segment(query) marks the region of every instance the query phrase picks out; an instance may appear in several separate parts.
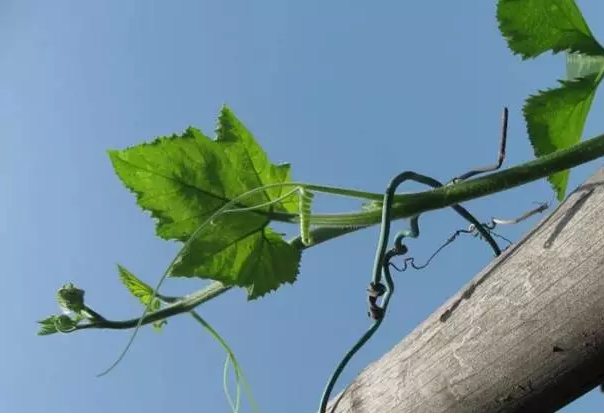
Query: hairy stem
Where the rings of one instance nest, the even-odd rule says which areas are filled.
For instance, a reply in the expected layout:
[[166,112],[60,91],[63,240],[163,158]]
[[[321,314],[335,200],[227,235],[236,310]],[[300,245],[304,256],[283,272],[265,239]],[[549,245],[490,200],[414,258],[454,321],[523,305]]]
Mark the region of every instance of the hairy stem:
[[[604,134],[562,150],[558,151],[526,163],[502,171],[459,183],[428,191],[395,195],[392,211],[392,220],[406,218],[486,196],[526,184],[564,170],[595,160],[604,155]],[[311,217],[311,222],[316,225],[326,225],[311,231],[313,244],[309,246],[302,245],[300,236],[289,242],[301,251],[333,239],[369,226],[377,224],[381,221],[381,209],[347,214],[316,215]],[[141,323],[144,325],[189,311],[227,291],[233,287],[219,282],[214,282],[202,290],[195,292],[168,306],[145,316]],[[78,325],[75,330],[91,328],[126,329],[136,327],[141,317],[122,321],[113,321],[107,320]],[[363,198],[374,199],[374,194],[359,192]],[[318,187],[313,185],[309,189],[318,190],[337,189],[329,187]],[[297,214],[288,214],[282,218],[297,217]]]
[[[392,209],[392,219],[408,218],[422,213],[447,207],[456,204],[490,195],[523,185],[550,175],[594,160],[604,156],[604,134],[562,150],[558,151],[526,163],[502,171],[459,183],[428,191],[396,195],[394,199],[395,203]],[[366,226],[378,224],[381,220],[381,208],[363,212],[339,215],[334,224],[344,227],[360,228]],[[322,231],[320,236],[313,235],[315,245],[350,232],[350,230],[342,230],[335,228],[328,232]],[[311,224],[330,226],[330,221],[323,220],[327,215],[311,217]]]
[[[166,307],[146,315],[142,321],[142,325],[149,324],[158,321],[180,314],[191,311],[199,305],[210,300],[232,288],[232,286],[228,286],[218,282],[214,282],[205,288],[201,290],[181,298],[177,302],[173,303]],[[79,330],[93,328],[116,329],[129,329],[137,326],[140,317],[127,320],[115,321],[106,319],[89,323],[78,325],[74,330]],[[168,301],[175,299],[174,297],[161,296],[162,299]]]

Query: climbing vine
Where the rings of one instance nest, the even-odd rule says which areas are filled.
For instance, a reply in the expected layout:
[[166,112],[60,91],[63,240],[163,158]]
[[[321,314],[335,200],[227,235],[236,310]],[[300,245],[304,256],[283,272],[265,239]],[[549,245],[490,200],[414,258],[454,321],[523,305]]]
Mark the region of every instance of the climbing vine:
[[[492,169],[473,170],[445,184],[427,176],[406,172],[396,177],[417,180],[435,189],[426,192],[396,194],[397,179],[382,193],[293,181],[290,164],[273,164],[250,131],[228,106],[221,108],[214,139],[192,126],[181,133],[122,149],[108,151],[114,170],[126,188],[134,194],[137,204],[154,218],[157,237],[182,243],[182,247],[154,289],[123,266],[118,264],[118,276],[125,286],[146,308],[141,317],[120,321],[109,320],[85,304],[85,291],[69,282],[58,290],[58,303],[64,312],[39,321],[39,336],[102,328],[121,329],[136,328],[129,345],[140,327],[149,324],[157,331],[161,331],[168,318],[187,312],[223,346],[227,356],[225,366],[225,391],[231,408],[236,412],[240,407],[241,385],[252,403],[253,399],[235,355],[224,339],[193,309],[229,290],[244,289],[249,300],[256,300],[298,279],[303,250],[366,227],[381,224],[382,233],[369,292],[370,313],[376,330],[384,316],[393,289],[389,276],[392,257],[406,254],[407,250],[401,239],[420,236],[416,220],[423,212],[448,207],[454,207],[471,225],[468,232],[482,235],[498,254],[493,229],[498,222],[482,223],[469,214],[458,210],[459,203],[499,192],[547,177],[558,200],[565,198],[570,168],[604,156],[604,134],[581,142],[584,127],[595,93],[604,76],[604,49],[594,37],[574,0],[498,0],[497,11],[499,28],[511,51],[524,59],[533,59],[544,53],[566,53],[567,74],[557,87],[536,93],[527,99],[523,112],[536,160],[494,173],[502,163]],[[358,211],[332,214],[315,213],[312,209],[313,196],[317,193],[344,196],[360,200]],[[199,291],[182,297],[169,297],[160,292],[161,283],[167,277],[212,280],[210,284]],[[411,228],[396,238],[392,250],[386,250],[390,221],[410,218]],[[287,240],[270,226],[277,222],[299,224],[299,236]],[[231,397],[226,382],[228,365],[235,369],[236,398]],[[325,410],[329,389],[322,401],[321,410]],[[502,143],[505,150],[505,122]],[[387,295],[381,305],[376,300]],[[403,263],[417,268],[411,261]]]

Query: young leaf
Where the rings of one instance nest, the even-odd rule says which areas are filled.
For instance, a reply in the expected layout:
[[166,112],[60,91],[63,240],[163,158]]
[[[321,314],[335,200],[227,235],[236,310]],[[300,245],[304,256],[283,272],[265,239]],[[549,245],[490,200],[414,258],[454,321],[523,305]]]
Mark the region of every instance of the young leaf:
[[574,0],[499,0],[497,7],[497,18],[502,35],[506,38],[509,47],[513,52],[521,55],[523,59],[533,58],[550,50],[554,53],[562,51],[579,52],[589,55],[604,55],[604,49],[595,39]]
[[[527,124],[527,129],[536,157],[544,156],[555,151],[569,147],[580,142],[586,119],[598,85],[604,74],[604,70],[599,73],[588,75],[582,78],[568,81],[560,81],[562,86],[558,88],[540,92],[536,95],[529,98],[524,106],[523,111]],[[557,195],[558,200],[564,199],[569,175],[569,170],[553,174],[548,179]]]
[[[265,185],[290,181],[289,164],[273,165],[251,134],[228,108],[224,107],[220,114],[216,140],[211,140],[194,128],[189,128],[181,136],[161,137],[150,143],[136,146],[119,151],[108,151],[115,170],[125,186],[136,194],[138,204],[158,220],[156,226],[157,234],[164,239],[174,239],[184,242],[215,212],[231,200],[246,192]],[[203,230],[172,271],[171,276],[180,276],[208,278],[247,288],[250,299],[260,296],[286,282],[294,282],[301,254],[266,226],[270,223],[269,207],[260,209],[226,214],[218,217]],[[236,207],[248,207],[268,203],[292,189],[277,187],[254,194]],[[272,209],[297,212],[296,197],[277,203]]]
[[[118,264],[118,269],[120,281],[125,285],[132,295],[139,299],[140,302],[145,306],[150,303],[153,295],[153,288],[152,288],[140,280],[124,267]],[[148,308],[149,313],[153,312],[160,309],[160,302],[156,297]],[[163,320],[152,323],[154,330],[160,331],[162,326],[167,323],[167,320]]]
[[55,324],[56,319],[56,315],[51,315],[51,316],[43,320],[37,322],[40,324],[40,328],[37,334],[41,336],[53,334],[58,332],[58,331]]

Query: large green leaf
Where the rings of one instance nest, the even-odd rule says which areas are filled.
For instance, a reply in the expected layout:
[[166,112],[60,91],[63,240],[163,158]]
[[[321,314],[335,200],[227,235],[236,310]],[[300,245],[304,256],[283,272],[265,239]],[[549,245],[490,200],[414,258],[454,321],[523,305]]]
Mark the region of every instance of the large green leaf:
[[[243,193],[268,184],[276,184],[290,181],[289,164],[273,165],[251,134],[228,108],[224,107],[220,113],[216,140],[211,140],[195,128],[189,128],[181,136],[161,137],[150,143],[138,145],[121,151],[113,150],[109,152],[115,171],[125,185],[136,194],[138,204],[157,219],[157,234],[164,239],[174,239],[184,242],[221,207]],[[171,275],[207,278],[247,288],[250,299],[260,296],[286,282],[293,282],[297,274],[300,252],[267,227],[269,223],[268,208],[257,210],[226,214],[216,218],[201,232],[173,269]],[[240,203],[237,207],[249,207],[267,203],[292,189],[276,187],[256,193]],[[296,212],[295,196],[274,205],[274,209]]]
[[579,52],[590,55],[604,55],[604,49],[597,41],[592,34],[579,9],[573,0],[499,0],[497,8],[497,16],[500,30],[507,41],[510,48],[513,52],[521,55],[523,59],[533,58],[549,50],[555,53],[562,51]]
[[[497,8],[497,17],[500,29],[512,51],[521,55],[523,59],[534,58],[547,51],[555,53],[567,50],[567,72],[569,79],[561,82],[561,87],[541,92],[528,98],[523,110],[529,135],[536,156],[540,157],[578,143],[581,139],[586,119],[598,85],[601,79],[601,73],[598,64],[604,54],[604,49],[593,36],[574,0],[499,0]],[[564,199],[570,171],[564,171],[553,175],[548,178],[559,200]]]
[[[222,145],[222,149],[230,160],[235,164],[240,172],[239,177],[247,191],[266,184],[290,182],[290,164],[273,165],[263,150],[258,144],[251,133],[240,121],[228,107],[223,107],[218,118],[218,125],[216,131],[217,136],[216,141]],[[263,191],[263,202],[277,199],[291,189],[284,189],[276,187]],[[298,206],[295,198],[288,198],[274,207],[291,212],[297,212]]]
[[[159,299],[153,299],[154,291],[151,287],[139,279],[124,267],[118,264],[118,271],[120,280],[133,296],[137,298],[145,306],[149,305],[148,312],[150,313],[160,309],[161,305]],[[167,320],[162,320],[153,323],[153,328],[158,331],[160,331],[163,325],[167,324]]]
[[[603,72],[593,74],[574,80],[560,81],[562,86],[558,88],[540,92],[528,99],[523,109],[524,114],[530,139],[537,157],[543,156],[558,150],[566,148],[578,143],[581,139],[586,119],[598,85],[602,78]],[[554,174],[548,178],[559,200],[564,199],[569,176],[569,170]]]
[[[195,241],[174,266],[174,275],[185,276],[212,276],[213,279],[247,288],[250,300],[277,288],[283,282],[293,283],[298,273],[301,252],[284,241],[281,236],[266,226],[260,225],[244,235],[237,236],[237,228],[233,227],[224,231],[217,226],[211,230],[209,234]],[[237,222],[243,230],[246,225],[242,222]],[[236,275],[236,280],[231,277]]]

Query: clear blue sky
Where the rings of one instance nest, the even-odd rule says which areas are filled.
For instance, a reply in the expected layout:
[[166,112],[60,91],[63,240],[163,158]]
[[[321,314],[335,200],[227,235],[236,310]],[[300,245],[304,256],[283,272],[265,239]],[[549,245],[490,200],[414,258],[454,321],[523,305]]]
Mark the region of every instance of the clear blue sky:
[[[161,336],[145,327],[122,365],[102,379],[94,377],[117,357],[131,333],[91,331],[64,336],[36,337],[36,320],[57,312],[54,292],[68,280],[85,289],[89,305],[114,319],[138,316],[142,308],[118,282],[117,261],[148,282],[156,282],[178,247],[155,237],[153,222],[115,176],[105,150],[126,147],[194,125],[212,135],[220,105],[227,103],[248,126],[274,162],[292,162],[294,179],[379,191],[401,170],[418,170],[445,180],[465,170],[495,161],[502,106],[511,107],[508,166],[533,158],[520,111],[525,97],[536,90],[554,86],[554,80],[565,75],[562,55],[524,63],[510,54],[496,27],[494,1],[280,1],[43,1],[3,0],[0,4],[0,171],[4,325],[0,353],[0,411],[126,412],[139,411],[229,411],[222,390],[223,353],[219,346],[186,315],[171,320]],[[305,252],[299,282],[261,300],[247,304],[243,290],[236,290],[198,309],[233,346],[262,411],[315,411],[324,382],[341,356],[367,327],[365,289],[370,277],[378,229],[372,228]],[[466,238],[442,254],[428,271],[398,276],[398,287],[388,318],[378,334],[353,361],[335,390],[340,391],[359,371],[390,349],[492,259],[486,244]],[[466,205],[481,217],[514,216],[532,207],[533,201],[553,199],[545,181]],[[424,217],[423,238],[412,245],[413,253],[422,260],[454,230],[466,224],[445,210]],[[604,40],[603,2],[586,0],[578,2],[599,39]],[[595,390],[565,410],[594,411],[604,409],[604,396]],[[203,286],[204,281],[168,281],[166,292],[185,293]],[[583,181],[601,162],[573,171],[571,189]],[[327,199],[316,206],[322,211],[337,211],[352,204]],[[603,125],[591,116],[585,136],[601,133]],[[516,240],[533,221],[501,233]],[[601,93],[592,114],[603,110]]]

